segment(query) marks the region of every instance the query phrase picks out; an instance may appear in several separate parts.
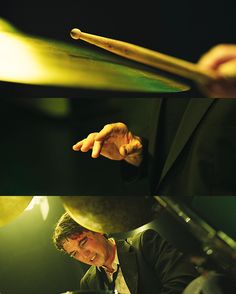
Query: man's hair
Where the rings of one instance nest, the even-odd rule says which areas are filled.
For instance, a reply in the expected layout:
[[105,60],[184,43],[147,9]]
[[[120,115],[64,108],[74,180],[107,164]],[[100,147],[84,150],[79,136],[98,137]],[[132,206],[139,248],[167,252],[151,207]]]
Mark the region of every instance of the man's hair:
[[72,219],[70,215],[66,212],[61,217],[58,221],[55,227],[52,239],[55,246],[58,250],[65,251],[63,247],[63,242],[69,238],[73,239],[73,235],[81,234],[86,231],[90,231],[89,230],[85,228]]

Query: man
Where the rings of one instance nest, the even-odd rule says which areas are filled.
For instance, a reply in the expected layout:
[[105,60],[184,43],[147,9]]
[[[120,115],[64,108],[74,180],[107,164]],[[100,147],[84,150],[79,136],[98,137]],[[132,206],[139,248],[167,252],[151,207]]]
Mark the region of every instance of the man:
[[177,250],[165,240],[154,230],[147,230],[125,240],[115,240],[104,235],[100,233],[94,232],[82,227],[71,218],[68,213],[64,213],[56,225],[53,237],[54,245],[60,250],[65,252],[75,259],[91,266],[82,279],[80,285],[83,290],[115,289],[122,294],[143,294],[158,293],[165,294],[176,293],[181,293],[184,289],[198,274],[194,267],[185,255]]

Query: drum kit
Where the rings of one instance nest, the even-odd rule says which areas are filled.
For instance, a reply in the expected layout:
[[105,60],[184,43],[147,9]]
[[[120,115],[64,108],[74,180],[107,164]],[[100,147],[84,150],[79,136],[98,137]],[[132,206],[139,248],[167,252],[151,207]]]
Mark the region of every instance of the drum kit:
[[[192,261],[199,269],[200,272],[204,277],[206,273],[214,271],[222,273],[226,280],[230,283],[236,279],[236,241],[222,231],[218,230],[211,226],[200,216],[189,207],[177,199],[163,196],[137,197],[81,196],[60,196],[64,208],[75,221],[89,230],[112,235],[124,233],[135,230],[150,223],[157,218],[161,219],[164,212],[172,223],[174,217],[174,224],[170,230],[175,230],[180,228],[179,233],[183,228],[187,233],[187,240],[196,239],[193,247],[189,241],[190,247],[186,250],[182,250],[189,255]],[[4,226],[23,213],[33,197],[31,196],[0,196],[0,203],[1,212],[0,217],[0,226]],[[103,291],[82,291],[68,291],[62,294],[116,294],[115,292]],[[181,249],[181,245],[176,247]],[[186,240],[186,233],[184,239]]]
[[[156,219],[161,208],[172,217],[176,218],[176,223],[185,228],[189,232],[189,236],[193,237],[199,242],[200,246],[199,255],[203,256],[197,259],[204,263],[213,260],[224,270],[236,278],[236,241],[221,230],[217,230],[209,224],[190,207],[178,200],[170,197],[161,196],[139,197],[133,197],[85,196],[60,196],[63,205],[65,209],[76,222],[88,229],[97,232],[110,234],[123,233],[134,230]],[[0,219],[0,226],[4,226],[20,215],[26,208],[32,200],[33,196],[0,196],[0,203],[1,210]],[[191,247],[189,251],[191,255]]]
[[[131,44],[85,33],[77,29],[71,31],[72,39],[81,39],[103,49],[92,49],[81,44],[81,46],[30,36],[18,31],[2,19],[0,23],[0,87],[6,96],[27,96],[27,92],[32,97],[62,97],[63,95],[71,97],[88,97],[94,94],[98,97],[156,97],[160,95],[177,94],[189,91],[190,87],[184,83],[177,81],[173,78],[169,78],[168,74],[172,74],[201,83],[207,83],[217,79],[213,72],[203,72],[194,64]],[[117,233],[131,231],[155,219],[155,208],[157,203],[171,215],[175,216],[176,220],[189,230],[189,233],[198,239],[201,245],[203,260],[213,259],[228,273],[236,278],[236,242],[231,238],[222,232],[218,232],[185,205],[178,201],[164,196],[144,197],[60,196],[65,209],[73,219],[85,227],[96,232]],[[0,227],[4,226],[20,215],[30,203],[34,196],[0,196]],[[67,294],[94,294],[114,294],[110,291],[72,291]]]

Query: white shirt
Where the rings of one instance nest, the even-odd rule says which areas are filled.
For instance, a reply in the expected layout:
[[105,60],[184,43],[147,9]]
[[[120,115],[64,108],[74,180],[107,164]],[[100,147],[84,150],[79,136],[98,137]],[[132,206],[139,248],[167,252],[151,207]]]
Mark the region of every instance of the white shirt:
[[[115,256],[114,260],[112,264],[112,269],[113,267],[114,271],[113,273],[108,272],[106,268],[104,266],[104,269],[108,277],[109,281],[112,281],[113,279],[113,275],[117,270],[118,268],[118,274],[116,279],[115,282],[115,291],[116,289],[119,294],[131,294],[127,285],[124,278],[121,267],[119,265],[119,270],[118,267],[119,263],[117,252],[117,249],[115,249]],[[110,238],[109,241],[110,241],[114,244],[115,244],[115,240],[112,238]]]

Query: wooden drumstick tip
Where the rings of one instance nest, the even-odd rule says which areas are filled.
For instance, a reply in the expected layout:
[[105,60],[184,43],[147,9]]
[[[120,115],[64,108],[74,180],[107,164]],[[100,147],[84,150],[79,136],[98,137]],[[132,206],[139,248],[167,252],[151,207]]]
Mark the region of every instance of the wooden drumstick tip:
[[80,38],[82,32],[77,28],[75,28],[71,30],[70,35],[73,39],[77,39],[76,40]]

